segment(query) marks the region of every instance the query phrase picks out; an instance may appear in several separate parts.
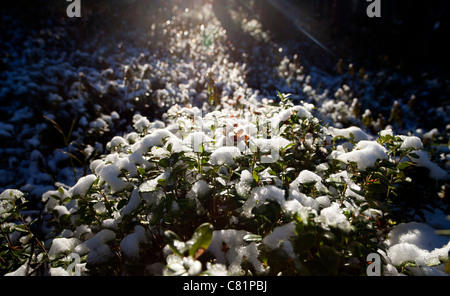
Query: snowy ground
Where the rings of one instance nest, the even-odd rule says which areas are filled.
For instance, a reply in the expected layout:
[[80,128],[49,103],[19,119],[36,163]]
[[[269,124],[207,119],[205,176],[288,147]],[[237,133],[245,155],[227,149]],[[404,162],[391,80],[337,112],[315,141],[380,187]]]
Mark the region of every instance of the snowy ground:
[[[358,141],[369,140],[380,131],[391,128],[396,134],[415,136],[432,152],[433,170],[441,179],[445,179],[450,153],[448,143],[450,108],[442,100],[449,92],[448,81],[441,77],[430,75],[422,77],[390,69],[374,72],[345,64],[339,65],[331,71],[309,61],[306,48],[315,46],[307,41],[302,46],[274,38],[261,19],[246,6],[241,7],[235,3],[220,8],[176,1],[155,6],[139,6],[141,19],[120,15],[120,9],[109,8],[87,11],[84,20],[70,20],[51,17],[37,30],[9,14],[1,15],[2,30],[5,26],[15,29],[2,32],[0,87],[0,189],[16,188],[28,193],[32,202],[39,207],[42,194],[60,187],[74,191],[78,180],[91,181],[96,172],[118,192],[126,185],[110,180],[118,177],[114,171],[100,170],[95,160],[115,146],[119,146],[124,136],[128,142],[136,133],[150,128],[154,130],[165,127],[168,110],[175,104],[197,106],[206,114],[215,110],[217,106],[231,109],[245,99],[247,104],[278,100],[276,92],[290,93],[294,102],[302,101],[312,108],[307,111],[329,126],[330,132],[353,126],[360,126],[352,131]],[[450,228],[445,213],[439,210],[427,217],[427,224],[415,222],[398,225],[389,235],[387,256],[394,264],[414,260],[421,266],[429,265],[447,255],[450,249],[449,238],[435,235],[434,228]],[[417,268],[415,274],[440,274],[444,269],[440,268]],[[209,88],[213,80],[219,102],[210,103]],[[219,152],[210,159],[219,163],[230,161]],[[371,145],[369,157],[377,156]],[[135,152],[152,146],[134,147]],[[108,22],[118,25],[118,29],[108,26]],[[394,268],[387,273],[397,274]],[[89,180],[80,178],[88,174]],[[434,101],[425,99],[434,96]]]

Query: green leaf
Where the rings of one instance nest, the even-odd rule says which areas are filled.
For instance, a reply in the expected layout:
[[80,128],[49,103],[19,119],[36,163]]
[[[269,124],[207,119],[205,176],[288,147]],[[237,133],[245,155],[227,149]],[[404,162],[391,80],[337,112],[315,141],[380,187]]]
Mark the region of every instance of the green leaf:
[[259,180],[259,176],[257,171],[255,170],[253,170],[253,178],[255,181],[256,182],[260,181]]
[[195,256],[198,250],[201,249],[206,250],[211,242],[213,234],[214,227],[209,223],[206,223],[202,224],[195,230],[193,235],[191,239],[187,244],[190,245],[189,250],[189,255],[193,257],[197,257],[199,256]]
[[414,165],[412,162],[406,161],[404,162],[400,162],[402,163],[398,164],[398,168],[399,170],[403,170],[411,166],[415,166]]
[[339,259],[340,256],[338,252],[333,248],[326,245],[323,245],[319,246],[319,254],[322,262],[332,273],[336,274],[338,269]]
[[158,165],[162,167],[163,168],[168,168],[169,166],[169,159],[167,158],[163,158],[159,160]]
[[305,232],[300,236],[296,239],[294,247],[295,252],[297,253],[301,253],[310,249],[315,245],[316,241],[316,235],[312,232]]
[[408,156],[413,158],[417,159],[421,158],[415,153],[409,153]]
[[439,235],[448,236],[450,236],[450,229],[446,230],[436,230],[435,233]]
[[180,199],[177,201],[180,208],[180,209],[187,210],[194,210],[196,207],[196,201],[192,199],[184,198],[182,199]]
[[28,233],[28,231],[24,225],[15,225],[14,228],[14,230],[19,231],[17,232]]
[[289,144],[283,148],[282,147],[282,151],[285,151],[292,147],[296,145],[298,143],[291,143]]
[[168,231],[165,231],[164,236],[167,243],[173,252],[180,256],[183,256],[183,250],[179,250],[177,247],[177,242],[180,242],[180,239],[177,234],[170,230],[166,230]]
[[266,220],[271,223],[273,223],[277,221],[280,213],[280,208],[279,204],[271,201],[267,202],[264,202],[257,205],[252,209],[252,214],[263,217]]
[[120,209],[127,205],[129,201],[128,199],[122,199],[117,203],[116,208],[119,209]]
[[258,242],[262,241],[262,236],[260,235],[252,234],[248,234],[244,236],[243,239],[246,242]]
[[143,176],[145,173],[146,172],[144,168],[140,167],[138,167],[137,170],[140,176]]
[[170,152],[172,152],[173,144],[174,143],[169,143],[167,147],[167,150]]

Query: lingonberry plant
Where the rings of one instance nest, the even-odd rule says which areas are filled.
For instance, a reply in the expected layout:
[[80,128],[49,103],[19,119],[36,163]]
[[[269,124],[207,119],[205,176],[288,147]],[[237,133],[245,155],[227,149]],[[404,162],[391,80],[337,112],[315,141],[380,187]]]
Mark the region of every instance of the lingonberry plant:
[[[77,265],[82,274],[91,275],[207,275],[365,275],[367,254],[375,252],[386,254],[385,239],[392,225],[412,219],[414,215],[423,216],[423,203],[430,201],[432,192],[440,188],[437,181],[443,173],[429,159],[419,138],[395,135],[389,130],[382,131],[374,140],[358,128],[348,129],[328,128],[312,115],[310,104],[293,104],[288,95],[279,93],[281,104],[250,104],[242,97],[240,110],[230,108],[204,114],[197,108],[174,106],[167,111],[167,124],[151,122],[142,118],[135,124],[136,132],[114,137],[108,144],[110,153],[89,163],[91,174],[81,177],[73,187],[50,191],[43,195],[45,210],[39,219],[43,234],[39,239],[30,231],[29,226],[39,220],[25,222],[21,213],[22,193],[16,190],[2,193],[2,254],[2,274],[19,268],[28,273],[66,274],[75,254],[80,260]],[[446,260],[442,257],[435,266]]]

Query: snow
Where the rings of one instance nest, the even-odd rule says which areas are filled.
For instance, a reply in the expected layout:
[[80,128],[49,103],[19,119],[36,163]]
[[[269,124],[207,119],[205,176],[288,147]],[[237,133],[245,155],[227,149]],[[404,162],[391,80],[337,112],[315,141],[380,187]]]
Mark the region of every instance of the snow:
[[320,196],[316,198],[316,200],[320,205],[324,207],[328,207],[332,205],[331,204],[330,197],[326,195],[322,195],[324,196]]
[[236,185],[236,190],[239,196],[248,198],[250,196],[251,190],[251,184],[253,181],[253,177],[251,173],[247,170],[243,170],[241,173],[240,180]]
[[75,247],[74,252],[79,254],[82,255],[86,254],[91,248],[96,248],[105,243],[114,239],[115,238],[115,234],[114,232],[110,230],[106,229],[102,230],[86,241]]
[[241,155],[239,148],[232,146],[225,146],[217,148],[210,156],[210,161],[212,165],[222,165],[231,166],[235,165],[235,163],[234,158],[235,158]]
[[139,244],[147,242],[147,239],[145,234],[145,230],[141,225],[137,225],[134,229],[134,233],[129,234],[123,238],[120,244],[121,251],[129,258],[137,258],[139,255]]
[[312,172],[308,170],[304,170],[300,172],[300,173],[297,177],[292,183],[291,181],[290,188],[293,189],[298,189],[299,185],[302,184],[309,184],[313,183],[317,190],[320,191],[327,191],[327,189],[324,184],[323,186],[322,179],[322,178],[313,172]]
[[12,136],[14,133],[14,126],[12,124],[8,124],[1,122],[0,123],[0,137],[4,137],[7,138],[12,137]]
[[359,170],[363,171],[370,167],[373,167],[378,159],[388,159],[385,148],[376,142],[374,141],[369,141],[363,140],[358,142],[352,151],[338,155],[336,158],[337,159],[344,162],[344,163],[355,162]]
[[196,198],[205,196],[211,189],[211,188],[206,181],[202,180],[197,180],[199,181],[195,182],[191,189],[191,194],[188,194],[188,195]]
[[106,213],[107,211],[107,209],[104,202],[103,201],[99,201],[99,202],[93,204],[93,208],[96,213],[101,215]]
[[29,269],[28,263],[26,263],[17,268],[16,270],[9,273],[5,274],[5,276],[26,276],[27,272]]
[[[310,206],[307,201],[299,201],[299,199],[292,199],[283,203],[282,208],[283,212],[288,213],[294,214],[295,213],[301,211],[304,206]],[[313,205],[310,207],[314,207]]]
[[[316,122],[318,115],[324,123],[332,124],[323,130],[334,137],[354,138],[355,143],[345,142],[332,152],[329,160],[335,158],[346,163],[355,162],[361,171],[374,165],[377,159],[387,159],[386,151],[368,131],[377,131],[374,124],[364,129],[352,125],[362,123],[355,113],[359,101],[370,107],[377,104],[376,100],[370,101],[373,82],[366,80],[369,90],[361,89],[361,101],[350,94],[359,83],[345,85],[347,78],[330,75],[313,66],[304,74],[296,56],[290,57],[283,45],[272,40],[259,21],[254,19],[241,22],[242,29],[253,37],[242,41],[263,40],[275,48],[277,60],[268,50],[269,60],[275,60],[273,69],[259,57],[266,46],[252,46],[252,57],[244,54],[254,65],[246,64],[231,58],[224,41],[229,39],[208,4],[204,6],[200,17],[202,33],[214,31],[214,53],[198,43],[201,34],[191,31],[177,33],[177,16],[167,24],[161,24],[161,32],[169,43],[125,46],[121,55],[102,55],[110,50],[109,45],[101,45],[87,53],[80,50],[50,56],[26,45],[24,55],[19,51],[12,50],[12,57],[5,60],[6,72],[0,86],[0,98],[11,97],[2,110],[6,115],[0,123],[0,138],[8,140],[0,151],[7,167],[0,170],[2,187],[20,187],[47,202],[46,209],[55,212],[57,217],[74,214],[78,208],[75,197],[86,195],[97,178],[99,188],[112,198],[118,193],[121,198],[127,198],[129,203],[96,226],[79,225],[74,229],[65,229],[53,241],[49,251],[55,257],[73,249],[82,254],[88,253],[89,263],[104,262],[113,255],[106,243],[115,239],[115,232],[122,229],[122,217],[132,214],[144,200],[149,203],[158,203],[166,197],[158,185],[159,180],[168,180],[171,171],[159,172],[137,185],[138,166],[149,171],[155,168],[153,158],[167,158],[171,152],[185,152],[186,156],[192,157],[192,151],[198,152],[199,144],[215,143],[217,148],[211,151],[210,164],[220,166],[236,166],[235,158],[248,153],[247,148],[257,148],[272,155],[262,155],[261,163],[270,163],[279,159],[278,150],[291,143],[277,134],[269,139],[262,137],[261,122],[270,122],[273,134],[295,114],[300,118]],[[267,168],[259,173],[260,183],[256,188],[250,167],[241,167],[240,180],[216,179],[220,183],[235,186],[238,195],[242,198],[244,215],[251,218],[254,206],[272,200],[280,205],[284,214],[315,214],[315,221],[345,229],[350,226],[343,211],[359,212],[354,203],[346,201],[341,205],[334,202],[337,188],[324,186],[330,163],[315,164],[315,169],[303,170],[287,189],[278,176],[272,176]],[[421,224],[398,225],[390,234],[388,254],[394,263],[412,259],[419,263],[417,274],[439,274],[438,269],[431,269],[425,264],[434,264],[449,247],[432,234],[432,230]],[[212,273],[240,274],[244,259],[252,264],[257,273],[265,273],[265,268],[258,259],[259,244],[243,242],[244,231],[216,230],[209,250],[215,254],[219,263],[206,265]],[[104,147],[112,153],[90,162],[88,176],[81,177],[82,168],[76,168],[78,176],[74,178],[72,168],[67,166],[68,156],[56,150],[44,156],[40,151],[51,150],[42,138],[49,124],[35,122],[40,112],[55,120],[79,118],[72,135],[73,141],[69,150],[74,151],[85,140],[92,141],[83,150],[90,159],[104,152]],[[411,161],[430,170],[430,177],[440,181],[447,177],[447,172],[431,161],[427,153],[421,150],[427,142],[441,133],[436,127],[425,133],[405,114],[405,130],[416,130],[417,136],[399,136],[402,141],[401,149],[414,149],[419,158],[410,157]],[[283,248],[289,255],[294,254],[289,240],[295,233],[291,223],[276,228],[261,242],[273,248]],[[199,199],[208,194],[214,186],[203,175],[186,174],[189,184],[187,197],[197,201],[197,212],[201,211]],[[146,243],[145,228],[137,226],[120,241],[121,251],[129,258],[138,258],[139,244]],[[350,179],[347,170],[328,176],[328,180],[348,184],[344,196],[351,200],[364,201],[364,197],[355,192],[362,189]],[[222,106],[210,106],[206,89],[200,90],[207,82],[209,71],[213,74],[222,96]],[[292,97],[298,106],[274,108],[274,88],[293,93]],[[434,213],[424,210],[427,223],[436,228],[449,228],[449,223],[443,223],[444,212],[436,209]],[[42,110],[30,104],[36,94],[48,96],[49,110]],[[106,214],[106,207],[102,196],[93,194],[91,206],[99,214]],[[0,216],[10,209],[8,193],[20,193],[8,190],[0,195]],[[301,184],[313,183],[318,194],[310,196],[302,192]],[[183,262],[191,267],[187,274],[198,274],[199,262]],[[124,68],[135,73],[134,83],[124,81]],[[261,89],[253,89],[246,84],[256,77],[249,75],[255,71],[259,79],[251,85],[261,85]],[[51,275],[65,275],[65,269],[59,267],[50,269]],[[32,42],[43,44],[49,41],[25,35]],[[103,136],[107,130],[115,135],[108,143]],[[384,129],[379,135],[394,135],[393,129]],[[94,66],[100,56],[107,68]],[[30,101],[18,102],[17,95],[30,97]],[[435,113],[446,116],[448,109],[438,108]],[[39,61],[31,64],[27,55],[36,56]],[[230,221],[239,226],[239,217],[231,216]],[[367,109],[363,118],[378,114]],[[440,157],[448,160],[448,146]],[[177,57],[189,46],[190,54]],[[223,243],[231,247],[229,252],[222,251]],[[179,204],[173,201],[172,210],[179,210]],[[170,46],[170,60],[163,52]],[[83,89],[92,89],[100,95],[93,95]],[[161,117],[164,121],[152,120],[167,110]],[[124,119],[133,116],[132,125]],[[322,148],[321,153],[329,154],[328,148]],[[42,172],[43,161],[49,172]],[[189,102],[202,107],[187,107]],[[238,110],[230,107],[234,104],[241,105]],[[176,120],[166,120],[173,113]],[[300,144],[306,147],[311,138]],[[16,273],[25,273],[21,266]],[[387,271],[396,273],[390,265]],[[53,176],[60,182],[54,185]],[[234,136],[239,144],[235,147]],[[213,111],[202,116],[204,111]],[[244,143],[249,138],[249,147]],[[266,71],[260,71],[258,64]]]
[[118,224],[120,223],[120,219],[115,219],[109,218],[111,219],[106,219],[102,222],[102,226],[106,229],[117,230],[118,228]]
[[158,182],[160,180],[165,180],[167,181],[170,175],[170,169],[167,169],[166,171],[153,179],[149,180],[145,182],[140,185],[139,190],[142,192],[151,192],[157,190]]
[[408,136],[401,135],[399,136],[403,141],[403,142],[399,149],[406,149],[410,148],[423,149],[423,145],[421,139],[416,136]]
[[118,136],[114,136],[111,140],[111,141],[107,143],[107,148],[110,149],[117,147],[120,147],[122,145],[127,145],[127,144],[126,140],[122,137]]
[[10,201],[15,200],[25,195],[19,190],[15,189],[5,189],[0,195],[0,200],[3,201]]
[[70,215],[70,211],[65,207],[67,206],[62,205],[58,205],[53,208],[57,213],[58,217],[61,217],[65,215]]
[[275,136],[275,137],[269,139],[261,138],[252,139],[252,142],[256,144],[256,145],[262,152],[266,152],[274,150],[279,150],[284,148],[290,144],[291,144],[291,142],[281,137],[279,137]]
[[401,265],[403,262],[408,261],[415,262],[418,267],[433,266],[441,264],[440,259],[444,259],[448,257],[448,253],[450,250],[450,238],[435,234],[435,230],[427,224],[414,222],[400,224],[394,227],[388,235],[388,239],[384,242],[387,247],[387,256],[393,265]]
[[253,217],[252,210],[257,204],[262,203],[266,201],[276,201],[282,207],[286,200],[285,198],[285,194],[284,190],[276,187],[272,185],[261,187],[257,187],[252,189],[251,196],[242,206],[243,212],[246,216]]
[[7,189],[0,194],[0,218],[3,219],[8,217],[11,209],[13,208],[13,203],[11,203],[17,199],[17,198],[21,198],[24,194],[20,191],[15,189]]
[[[217,230],[213,231],[213,236],[210,244],[207,250],[213,254],[216,259],[218,263],[225,264],[227,263],[227,258],[230,262],[230,258],[232,260],[236,254],[234,253],[233,249],[244,244],[243,237],[248,234],[247,231],[241,230],[235,230],[229,229],[227,230]],[[229,247],[232,252],[223,252],[223,242]]]
[[[211,242],[207,250],[213,254],[218,264],[228,264],[228,273],[231,275],[241,275],[243,271],[241,265],[244,259],[251,263],[258,274],[262,274],[266,271],[262,263],[258,258],[259,252],[257,244],[253,242],[247,245],[243,240],[244,236],[248,234],[246,231],[242,230],[224,230],[214,231]],[[229,248],[227,252],[223,252],[223,246],[225,245]]]
[[91,187],[94,182],[97,178],[95,174],[91,174],[80,178],[74,186],[69,189],[68,194],[73,197],[74,196],[80,195],[81,196],[85,196],[88,191]]
[[343,210],[338,203],[332,203],[329,207],[325,208],[320,211],[320,216],[316,217],[316,221],[324,223],[324,225],[329,225],[338,227],[342,229],[343,230],[347,231],[350,229],[351,225],[347,218],[343,213]]
[[392,136],[393,138],[394,134],[394,133],[392,129],[383,129],[385,130],[381,130],[379,133],[380,136],[382,137],[386,137],[388,135]]
[[147,153],[149,149],[153,147],[154,146],[163,146],[163,144],[162,140],[165,138],[174,136],[172,133],[167,130],[163,129],[162,130],[158,130],[151,134],[147,135],[138,142],[133,145],[132,147],[132,151],[138,151],[142,154]]
[[295,237],[295,233],[296,225],[293,221],[288,223],[277,227],[268,235],[262,240],[262,243],[274,250],[280,248],[285,251],[286,255],[288,255],[291,259],[295,259],[295,254],[292,243],[290,240],[291,238]]
[[123,190],[127,187],[128,183],[118,177],[121,173],[120,169],[117,165],[113,164],[109,164],[105,166],[104,166],[99,173],[100,177],[100,182],[105,181],[111,188],[114,192],[119,192]]
[[352,135],[353,137],[356,142],[363,141],[371,140],[371,136],[364,132],[361,128],[354,126],[346,128],[339,129],[331,126],[326,130],[334,137],[341,136],[346,138],[350,140]]
[[58,256],[62,254],[66,254],[71,251],[78,245],[82,242],[79,239],[75,238],[55,238],[52,242],[52,244],[48,253],[50,260],[54,260],[54,259],[58,258]]
[[204,132],[192,132],[188,134],[188,136],[183,140],[183,144],[187,146],[187,147],[191,147],[190,151],[191,150],[194,152],[201,152],[201,145],[208,146],[208,143],[212,142],[212,139],[206,135],[205,134]]
[[92,233],[92,229],[88,226],[83,224],[76,227],[74,232],[72,236],[81,240],[87,240],[93,237],[95,235]]
[[69,274],[67,270],[61,267],[57,267],[55,268],[50,268],[49,272],[50,274],[50,276],[69,276]]
[[84,255],[88,253],[87,262],[91,264],[102,263],[107,261],[114,255],[106,243],[116,238],[116,234],[112,231],[107,229],[103,229],[94,236],[86,241],[78,245],[73,249],[73,253]]
[[418,150],[414,151],[414,153],[420,158],[415,158],[411,157],[411,161],[419,166],[424,167],[429,169],[429,176],[434,179],[439,180],[445,179],[446,178],[448,174],[445,170],[441,168],[435,163],[434,163],[430,160],[428,155],[426,151]]
[[140,204],[141,200],[138,187],[137,189],[136,187],[132,192],[129,201],[125,207],[123,208],[122,213],[123,216],[131,214],[133,211],[137,209]]
[[148,117],[143,116],[141,117],[135,121],[134,126],[135,129],[139,132],[144,132],[150,125],[150,121],[146,118]]

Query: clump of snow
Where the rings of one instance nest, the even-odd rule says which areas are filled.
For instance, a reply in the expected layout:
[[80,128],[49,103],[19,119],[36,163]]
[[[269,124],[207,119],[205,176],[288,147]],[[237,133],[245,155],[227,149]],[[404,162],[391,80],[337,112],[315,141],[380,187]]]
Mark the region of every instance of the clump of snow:
[[80,178],[76,184],[71,188],[69,189],[68,194],[71,196],[75,196],[79,195],[81,196],[85,196],[88,191],[91,187],[94,182],[97,178],[94,174],[91,174]]
[[382,137],[386,137],[388,135],[392,136],[393,138],[394,134],[394,133],[392,129],[388,128],[387,129],[381,130],[379,133],[380,136]]
[[204,212],[204,209],[202,205],[198,198],[201,198],[206,196],[211,189],[212,187],[206,181],[202,180],[197,180],[194,184],[191,189],[187,194],[187,197],[190,199],[195,200],[198,212]]
[[19,268],[12,272],[5,274],[5,276],[26,276],[27,271],[29,271],[29,267],[28,262],[19,267]]
[[51,276],[69,276],[69,274],[67,270],[61,267],[58,267],[54,268],[50,268],[49,272]]
[[207,147],[208,143],[212,142],[212,139],[209,137],[203,132],[192,132],[194,133],[189,133],[187,137],[183,140],[183,144],[187,146],[187,147],[191,147],[192,151],[197,152],[201,152],[201,146],[203,145]]
[[248,198],[250,196],[251,190],[251,184],[253,181],[253,177],[251,173],[247,170],[243,170],[241,173],[240,180],[236,185],[236,190],[237,192],[240,196]]
[[166,257],[167,266],[164,268],[163,273],[164,276],[195,276],[199,275],[202,270],[202,266],[201,262],[191,257],[181,257],[176,254],[172,254]]
[[415,158],[411,157],[411,161],[419,166],[424,167],[429,169],[429,176],[434,179],[439,180],[445,179],[447,177],[448,173],[438,165],[430,160],[428,155],[426,151],[418,150],[413,152],[419,157]]
[[135,209],[137,209],[141,201],[141,199],[139,193],[139,189],[137,188],[135,188],[132,192],[128,203],[127,204],[123,209],[122,211],[122,215],[128,215],[132,213]]
[[94,236],[86,241],[78,245],[74,248],[73,252],[80,255],[84,255],[88,253],[87,263],[93,264],[107,262],[110,258],[114,256],[112,252],[106,243],[116,238],[116,234],[112,231],[107,229],[103,229]]
[[290,184],[290,188],[295,189],[293,188],[297,189],[300,184],[314,184],[314,185],[318,191],[325,191],[327,190],[326,186],[322,183],[322,178],[313,172],[312,172],[308,170],[305,170],[301,171],[297,178]]
[[389,159],[386,153],[386,149],[375,141],[368,141],[364,140],[359,142],[358,142],[352,151],[338,155],[336,158],[337,159],[345,163],[354,162],[357,164],[359,170],[363,171],[370,167],[373,167],[378,159]]
[[232,146],[224,146],[218,148],[212,153],[210,157],[210,161],[212,165],[224,165],[231,166],[235,165],[234,157],[239,157],[241,154],[239,148]]
[[408,136],[400,135],[399,137],[403,140],[402,145],[401,143],[400,149],[406,149],[410,148],[423,149],[423,145],[421,139],[416,136]]
[[268,235],[262,240],[262,243],[272,249],[276,249],[280,248],[284,250],[288,256],[289,256],[294,260],[295,254],[290,238],[295,237],[295,231],[296,225],[293,221],[288,223],[277,227]]
[[277,202],[281,207],[285,203],[286,199],[285,198],[285,191],[272,185],[261,187],[257,187],[252,190],[251,197],[246,201],[242,207],[244,215],[251,217],[253,217],[252,210],[257,204],[272,200]]
[[338,227],[345,231],[349,231],[351,227],[351,225],[347,218],[343,212],[343,210],[339,205],[338,203],[332,203],[329,207],[322,209],[319,216],[315,218],[317,222],[321,222],[322,223],[326,226],[330,225],[333,226]]
[[[266,271],[262,263],[258,258],[259,252],[257,244],[253,242],[247,245],[244,241],[244,236],[248,234],[248,232],[241,230],[224,230],[214,231],[211,242],[207,250],[213,254],[218,264],[229,264],[228,273],[232,275],[239,275],[243,273],[241,265],[244,259],[252,264],[258,274],[262,274]],[[227,251],[224,253],[224,245],[227,246]]]
[[356,142],[363,141],[371,140],[372,137],[365,133],[361,128],[354,126],[346,128],[339,129],[341,128],[330,127],[326,130],[334,137],[341,136],[350,139],[353,137]]
[[118,136],[114,136],[107,144],[107,149],[110,149],[118,147],[127,145],[127,141],[122,137]]
[[385,244],[387,246],[387,250],[386,254],[392,264],[397,266],[402,264],[404,262],[415,262],[418,267],[435,266],[441,264],[441,260],[447,260],[450,249],[450,239],[445,236],[441,236],[436,234],[434,229],[427,224],[414,222],[400,224],[394,227],[389,234]]
[[206,195],[211,189],[210,185],[205,181],[203,180],[197,180],[199,181],[195,182],[191,189],[192,194],[196,197],[202,197]]
[[62,205],[58,205],[53,208],[53,210],[57,211],[56,212],[58,217],[61,217],[65,215],[70,215],[70,211],[65,207],[67,206]]
[[262,156],[261,161],[264,163],[268,163],[275,162],[278,160],[279,154],[279,150],[280,150],[291,144],[291,142],[282,137],[275,136],[275,137],[269,139],[261,138],[252,138],[251,141],[251,149],[255,146],[259,148],[261,152],[271,152],[271,156]]
[[80,244],[81,242],[79,239],[75,238],[55,238],[52,242],[52,244],[48,253],[50,260],[54,260],[55,259],[61,254],[67,253],[73,250],[76,246]]
[[174,136],[172,133],[167,130],[163,129],[154,132],[144,137],[136,143],[131,146],[132,151],[138,151],[142,154],[147,153],[149,149],[153,147],[154,146],[163,146],[163,139],[165,138]]
[[149,180],[145,182],[140,185],[139,190],[142,192],[149,192],[156,191],[157,189],[158,181],[161,180],[168,180],[168,178],[170,175],[170,169],[168,169],[166,170],[158,176],[153,179]]
[[150,125],[150,121],[146,118],[148,117],[138,115],[133,118],[134,122],[134,128],[139,132],[144,132]]
[[108,164],[102,168],[99,174],[100,176],[100,182],[104,181],[111,187],[114,192],[119,192],[123,190],[127,187],[128,183],[121,179],[119,176],[121,174],[121,170],[120,169],[117,165],[113,164]]
[[134,233],[129,234],[123,238],[120,244],[121,251],[128,257],[131,258],[137,258],[139,255],[139,244],[147,242],[147,238],[145,233],[145,229],[141,225],[137,225],[134,229]]
[[206,265],[207,270],[205,272],[206,275],[213,276],[227,276],[228,274],[228,272],[227,267],[223,264],[215,263],[217,264],[212,264],[211,262],[207,262]]
[[0,218],[4,219],[5,218],[9,215],[8,212],[13,208],[12,201],[14,201],[19,198],[22,198],[24,194],[20,191],[15,189],[7,189],[0,194]]

